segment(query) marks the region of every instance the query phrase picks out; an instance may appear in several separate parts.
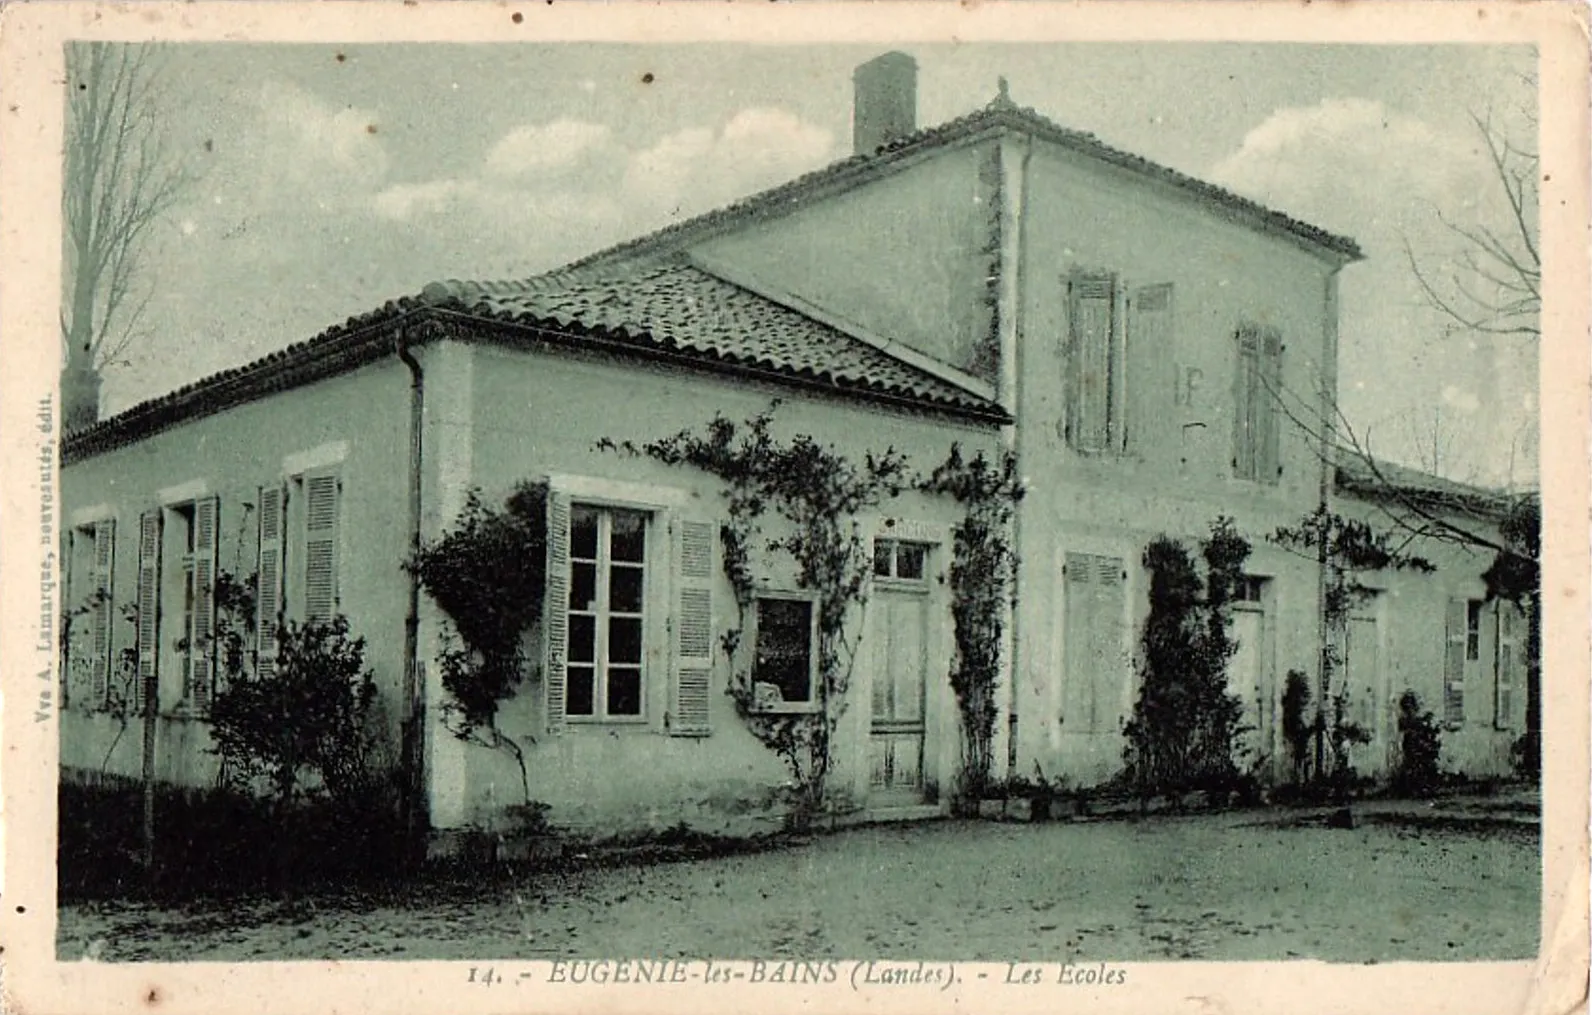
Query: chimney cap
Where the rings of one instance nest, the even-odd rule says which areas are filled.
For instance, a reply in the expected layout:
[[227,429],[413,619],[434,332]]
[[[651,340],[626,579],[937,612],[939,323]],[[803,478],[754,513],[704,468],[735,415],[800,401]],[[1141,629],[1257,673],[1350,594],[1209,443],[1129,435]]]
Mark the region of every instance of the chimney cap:
[[874,68],[895,65],[916,70],[917,66],[915,58],[909,54],[898,50],[891,50],[878,55],[856,66],[853,71],[854,79]]

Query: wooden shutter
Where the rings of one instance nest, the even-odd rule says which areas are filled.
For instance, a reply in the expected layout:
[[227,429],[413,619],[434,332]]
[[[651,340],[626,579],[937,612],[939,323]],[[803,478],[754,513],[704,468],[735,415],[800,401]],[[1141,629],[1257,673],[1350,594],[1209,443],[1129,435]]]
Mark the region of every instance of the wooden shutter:
[[1282,358],[1283,348],[1280,335],[1275,329],[1266,329],[1261,338],[1260,357],[1252,399],[1253,414],[1258,432],[1256,444],[1256,480],[1273,484],[1279,480],[1281,464],[1280,456],[1281,414],[1279,401],[1282,381]]
[[675,526],[675,629],[672,691],[666,727],[670,734],[678,736],[703,736],[710,733],[709,699],[713,664],[713,601],[715,526],[707,522],[681,519]]
[[1159,438],[1155,433],[1176,389],[1158,382],[1166,376],[1164,365],[1172,358],[1172,284],[1159,284],[1136,289],[1128,304],[1125,364],[1126,410],[1122,423],[1126,448],[1143,452]]
[[138,666],[132,694],[134,713],[142,714],[159,706],[157,682],[159,655],[160,566],[162,535],[162,513],[159,509],[142,514],[140,522],[138,576],[136,600],[137,650]]
[[543,614],[544,644],[544,708],[548,733],[562,733],[565,727],[566,691],[566,654],[568,627],[569,583],[569,557],[571,506],[569,496],[553,491],[548,495],[547,552]]
[[1494,725],[1496,729],[1505,730],[1515,728],[1515,707],[1522,665],[1520,624],[1520,613],[1512,604],[1500,601],[1496,604],[1497,626]]
[[1260,356],[1260,335],[1252,326],[1240,327],[1236,335],[1236,368],[1234,378],[1234,428],[1232,465],[1236,477],[1248,479],[1257,479],[1258,457],[1256,423],[1258,377]]
[[259,494],[257,582],[256,587],[256,673],[259,678],[264,679],[274,674],[278,650],[277,634],[282,614],[283,533],[287,497],[284,486],[261,487]]
[[1064,639],[1067,689],[1063,729],[1072,732],[1097,732],[1110,730],[1117,716],[1118,695],[1112,693],[1122,678],[1121,638],[1124,585],[1120,558],[1070,552],[1064,565],[1065,591]]
[[1070,347],[1068,433],[1071,444],[1076,450],[1101,451],[1109,447],[1113,375],[1113,281],[1109,278],[1080,278],[1070,281],[1069,315]]
[[114,572],[116,523],[113,518],[95,523],[93,530],[94,547],[92,585],[94,600],[88,619],[90,627],[90,709],[105,708],[109,694],[114,618]]
[[338,564],[339,523],[341,483],[335,471],[306,473],[303,479],[304,506],[304,556],[303,573],[304,603],[303,618],[306,623],[328,623],[339,613]]
[[1467,599],[1450,599],[1447,604],[1445,627],[1445,645],[1443,679],[1443,715],[1445,723],[1459,725],[1464,723],[1464,687],[1468,608]]
[[214,637],[214,595],[218,514],[218,499],[213,496],[195,501],[194,509],[194,600],[190,648],[190,700],[193,707],[201,713],[208,711],[213,689],[215,652]]

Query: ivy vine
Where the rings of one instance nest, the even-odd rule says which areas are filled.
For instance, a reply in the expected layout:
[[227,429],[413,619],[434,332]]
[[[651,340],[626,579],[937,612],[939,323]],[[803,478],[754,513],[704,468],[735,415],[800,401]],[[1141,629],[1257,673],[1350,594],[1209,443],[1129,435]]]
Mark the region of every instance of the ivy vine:
[[547,483],[526,481],[516,486],[499,509],[485,505],[478,490],[471,489],[453,526],[435,541],[421,547],[407,565],[422,587],[446,615],[452,627],[437,661],[446,695],[444,723],[458,739],[507,752],[517,763],[526,805],[530,804],[529,779],[523,747],[497,725],[500,704],[515,695],[532,664],[525,652],[525,636],[541,618],[545,593]]
[[[717,414],[701,431],[689,429],[646,443],[599,441],[599,449],[647,457],[666,465],[693,468],[723,480],[727,517],[720,527],[724,571],[734,591],[739,623],[720,638],[734,675],[729,689],[737,710],[757,738],[785,762],[795,786],[791,823],[803,827],[828,805],[827,780],[833,764],[832,743],[859,653],[860,627],[847,621],[865,607],[873,558],[855,518],[907,489],[907,460],[892,448],[855,462],[804,434],[781,440],[770,430],[777,400],[769,409],[739,424]],[[768,712],[754,699],[753,672],[740,643],[757,592],[755,557],[764,553],[787,555],[795,565],[795,586],[815,595],[817,616],[816,675],[811,712]],[[771,513],[789,523],[780,535],[767,535],[762,525]]]
[[1390,535],[1359,519],[1347,518],[1321,505],[1294,525],[1277,528],[1270,541],[1325,568],[1325,586],[1321,609],[1328,634],[1320,647],[1319,665],[1322,700],[1316,709],[1313,727],[1314,755],[1305,779],[1340,796],[1345,795],[1352,777],[1350,747],[1370,742],[1372,733],[1349,719],[1350,688],[1338,684],[1336,676],[1344,663],[1342,648],[1352,612],[1375,592],[1360,580],[1360,575],[1380,571],[1435,572],[1435,567],[1428,559],[1405,551],[1407,542],[1396,544]]
[[1012,604],[1017,558],[1011,543],[1011,520],[1024,491],[1014,454],[1007,453],[997,466],[981,452],[965,459],[959,445],[953,445],[947,459],[915,485],[925,493],[950,497],[965,508],[965,516],[953,531],[953,557],[949,573],[955,639],[958,650],[949,675],[962,717],[963,751],[960,792],[961,805],[975,808],[989,787],[997,706],[995,693],[999,683],[1007,613]]

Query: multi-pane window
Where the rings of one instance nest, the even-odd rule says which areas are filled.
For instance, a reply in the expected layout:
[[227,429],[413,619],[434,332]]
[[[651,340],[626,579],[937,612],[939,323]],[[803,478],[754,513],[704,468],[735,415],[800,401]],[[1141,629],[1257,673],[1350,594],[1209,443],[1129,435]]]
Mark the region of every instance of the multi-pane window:
[[646,512],[573,504],[570,515],[568,619],[565,712],[571,718],[633,718],[643,716],[645,612],[646,600],[646,555],[649,517]]
[[810,596],[765,594],[755,600],[754,671],[754,699],[758,708],[768,710],[809,708],[815,702],[814,683],[815,676],[816,604]]
[[891,539],[879,539],[874,541],[874,559],[873,572],[876,577],[918,582],[925,580],[925,568],[928,551],[927,544]]
[[1468,662],[1475,662],[1480,660],[1481,654],[1481,636],[1484,601],[1477,599],[1470,599],[1467,604],[1466,640],[1465,657]]

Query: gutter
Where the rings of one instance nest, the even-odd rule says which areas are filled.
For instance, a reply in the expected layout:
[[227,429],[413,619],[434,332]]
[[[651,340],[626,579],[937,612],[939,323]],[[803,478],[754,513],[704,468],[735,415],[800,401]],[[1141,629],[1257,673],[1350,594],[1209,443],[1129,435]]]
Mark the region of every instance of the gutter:
[[[407,846],[417,849],[425,825],[423,716],[420,703],[418,647],[420,582],[412,568],[404,567],[407,584],[407,605],[405,619],[400,713],[402,717],[401,752],[404,784],[400,806]],[[394,333],[394,352],[410,371],[409,434],[407,481],[409,560],[413,560],[421,548],[423,456],[424,372],[410,345],[408,329],[401,323]]]
[[[1322,362],[1329,380],[1322,388],[1320,465],[1319,474],[1318,507],[1323,520],[1331,510],[1335,485],[1337,445],[1334,422],[1337,417],[1339,334],[1339,266],[1329,271],[1324,282]],[[1326,763],[1326,711],[1331,695],[1330,629],[1327,616],[1326,603],[1330,585],[1328,549],[1324,532],[1317,531],[1317,612],[1318,659],[1317,732],[1314,755],[1316,777],[1320,777]]]

